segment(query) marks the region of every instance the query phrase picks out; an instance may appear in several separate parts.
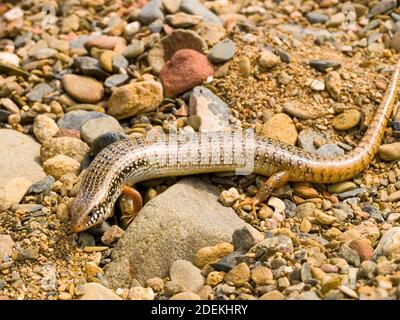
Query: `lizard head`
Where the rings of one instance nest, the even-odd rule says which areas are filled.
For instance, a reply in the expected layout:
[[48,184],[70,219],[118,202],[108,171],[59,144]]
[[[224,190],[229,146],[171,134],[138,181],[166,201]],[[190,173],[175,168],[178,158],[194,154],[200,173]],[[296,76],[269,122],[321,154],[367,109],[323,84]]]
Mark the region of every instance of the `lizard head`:
[[112,215],[112,208],[110,205],[106,205],[106,202],[100,199],[96,202],[92,200],[90,201],[79,195],[71,204],[69,208],[70,210],[72,226],[71,227],[72,231],[76,233],[81,232],[93,226],[100,224]]

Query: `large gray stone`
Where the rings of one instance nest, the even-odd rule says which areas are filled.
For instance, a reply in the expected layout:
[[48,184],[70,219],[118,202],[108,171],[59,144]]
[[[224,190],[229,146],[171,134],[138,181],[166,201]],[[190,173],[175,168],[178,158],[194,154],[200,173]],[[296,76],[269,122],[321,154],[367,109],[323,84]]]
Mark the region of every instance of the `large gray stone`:
[[16,131],[8,129],[0,129],[0,210],[4,210],[19,202],[32,184],[41,180],[46,176],[40,164],[40,145],[34,138]]
[[112,260],[105,274],[109,286],[113,288],[129,286],[133,277],[143,284],[147,279],[155,277],[163,277],[168,276],[169,269],[172,263],[179,259],[193,261],[193,257],[197,250],[206,246],[212,246],[222,242],[231,242],[234,229],[243,228],[247,223],[240,219],[230,207],[225,207],[218,202],[219,190],[215,187],[207,184],[198,178],[190,177],[180,181],[163,193],[148,202],[128,228],[114,250],[112,256]]

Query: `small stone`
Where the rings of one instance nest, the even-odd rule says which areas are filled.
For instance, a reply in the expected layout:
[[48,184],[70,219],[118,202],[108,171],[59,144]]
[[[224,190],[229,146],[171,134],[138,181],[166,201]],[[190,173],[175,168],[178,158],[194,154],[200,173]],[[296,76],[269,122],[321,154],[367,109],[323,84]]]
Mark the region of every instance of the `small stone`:
[[18,56],[12,53],[6,52],[0,52],[0,63],[5,63],[3,64],[11,65],[17,67],[19,67],[19,62],[20,60]]
[[339,199],[342,200],[349,198],[352,198],[358,196],[362,194],[367,193],[367,190],[364,188],[358,188],[351,190],[338,194]]
[[98,36],[92,37],[85,41],[84,43],[85,49],[89,50],[93,47],[95,47],[101,49],[112,50],[118,53],[122,53],[123,51],[126,47],[126,43],[125,39],[121,37],[111,36],[100,35]]
[[35,118],[33,128],[33,132],[35,136],[39,141],[39,142],[43,143],[48,140],[49,140],[56,135],[59,131],[59,129],[55,121],[49,117],[45,115],[39,115]]
[[95,246],[96,243],[95,240],[94,236],[90,233],[86,232],[81,232],[83,233],[79,233],[77,242],[80,247],[80,248],[91,247]]
[[309,219],[303,218],[300,225],[300,231],[304,233],[309,233],[312,227],[312,226],[311,222],[308,220]]
[[58,299],[61,300],[72,300],[72,295],[69,293],[65,292],[61,292],[60,294],[59,292]]
[[246,226],[240,229],[235,230],[232,236],[232,242],[236,249],[243,249],[247,250],[254,246],[258,243],[262,241],[264,237],[260,232],[253,228],[248,225],[246,225]]
[[49,48],[39,48],[37,51],[36,49],[32,55],[33,58],[37,60],[46,59],[54,57],[57,53],[57,50]]
[[314,212],[314,216],[319,223],[325,225],[331,225],[337,221],[337,218],[333,216],[329,215],[325,213],[320,210],[316,209]]
[[203,20],[195,26],[194,30],[209,46],[213,46],[221,40],[226,37],[226,30],[222,25],[210,22],[205,21]]
[[125,74],[115,74],[105,79],[104,84],[105,87],[110,88],[119,86],[125,83],[129,80],[129,76]]
[[201,300],[198,294],[197,294],[190,292],[181,292],[171,297],[170,300]]
[[163,98],[163,90],[161,84],[155,81],[143,81],[141,82],[135,82],[118,88],[112,95],[109,100],[108,113],[117,119],[124,119],[139,114],[155,110],[160,105]]
[[318,150],[317,149],[314,142],[319,139],[323,139],[322,135],[319,133],[310,128],[306,128],[306,129],[301,130],[299,134],[298,135],[298,145],[305,150],[314,153]]
[[162,0],[151,0],[141,9],[138,18],[140,22],[147,25],[154,21],[158,19],[164,19],[164,15],[161,9],[162,9]]
[[165,284],[164,289],[164,293],[168,296],[172,296],[179,293],[183,292],[185,290],[182,286],[178,284],[173,281],[167,281]]
[[103,97],[104,93],[104,89],[101,83],[94,79],[89,77],[69,74],[63,76],[62,81],[65,91],[73,98],[81,102],[88,103],[94,103],[100,101]]
[[205,7],[201,3],[196,0],[182,0],[180,3],[179,10],[193,15],[197,15],[202,17],[207,21],[212,22],[217,24],[221,24],[221,19],[211,11]]
[[288,102],[289,103],[285,103],[283,107],[283,111],[299,119],[307,120],[312,119],[319,117],[318,113],[312,111],[308,108],[305,108],[300,106],[296,103]]
[[145,288],[138,286],[134,287],[129,289],[128,299],[133,300],[154,300],[154,298],[155,296],[153,291],[152,288]]
[[211,247],[206,247],[199,249],[196,253],[194,257],[194,263],[197,267],[201,268],[206,265],[206,264],[214,261],[233,252],[234,251],[234,247],[232,244],[228,243],[221,243]]
[[204,279],[201,274],[201,270],[196,267],[188,261],[182,260],[177,260],[171,265],[170,272],[170,276],[171,280],[185,288],[185,290],[194,292],[198,292],[204,284]]
[[311,24],[321,23],[323,24],[328,21],[329,17],[319,12],[318,12],[312,11],[314,12],[308,12],[306,15],[306,16],[308,20]]
[[310,202],[306,202],[297,206],[296,211],[296,217],[300,218],[304,218],[313,215],[315,210],[316,210],[316,206],[314,203]]
[[164,283],[162,279],[158,277],[153,277],[155,278],[151,278],[146,281],[146,285],[151,288],[152,288],[153,291],[158,293],[163,291],[164,289]]
[[351,181],[343,181],[345,182],[341,182],[334,184],[332,184],[328,186],[328,191],[331,193],[335,194],[341,193],[352,190],[358,187]]
[[384,13],[388,11],[397,7],[397,1],[395,0],[384,0],[375,4],[371,9],[368,14],[369,19],[370,18]]
[[356,251],[351,248],[346,244],[343,244],[340,249],[339,254],[342,258],[343,258],[350,264],[356,267],[358,267],[360,264],[360,257]]
[[243,55],[241,55],[238,60],[239,72],[241,76],[246,78],[250,76],[252,72],[252,68],[250,60],[247,56]]
[[160,77],[164,87],[165,93],[168,96],[174,97],[191,89],[195,86],[200,84],[215,73],[206,56],[201,54],[196,51],[188,49],[183,49],[176,52],[168,62],[163,67],[160,73]]
[[192,15],[187,14],[182,12],[178,12],[178,13],[171,15],[167,15],[165,21],[170,25],[176,28],[189,28],[194,26],[198,24],[202,19],[200,16]]
[[325,83],[319,80],[313,80],[310,86],[311,89],[315,91],[324,91],[325,89]]
[[103,243],[108,246],[112,246],[113,245],[123,236],[124,232],[121,228],[116,225],[112,225],[102,236],[101,239],[102,243]]
[[297,140],[297,136],[298,136],[296,128],[291,118],[285,114],[280,113],[274,115],[270,118],[263,124],[261,133],[266,136],[288,144],[295,145]]
[[334,122],[333,124],[335,129],[340,130],[347,130],[354,127],[358,125],[361,119],[361,114],[358,110],[354,109],[350,109],[348,110],[343,112],[335,117]]
[[[201,86],[196,86],[193,90],[189,100],[189,113],[191,116],[198,116],[200,121],[200,126],[192,126],[196,130],[221,131],[230,127],[229,119],[231,115],[228,105],[217,96],[213,92],[206,88]],[[187,123],[191,126],[193,119],[189,118]]]
[[262,295],[259,299],[260,300],[285,300],[285,296],[280,292],[278,290],[274,290],[272,291],[271,291]]
[[107,50],[100,55],[99,60],[101,66],[104,70],[108,72],[112,72],[113,70],[113,57],[117,55],[117,53],[113,51]]
[[84,293],[80,300],[123,300],[111,290],[98,283],[91,282],[93,283],[87,283],[81,286],[80,291]]
[[122,55],[120,54],[118,54],[112,57],[112,68],[114,72],[120,72],[124,70],[128,67],[129,63],[127,59]]
[[212,287],[214,287],[223,281],[225,273],[222,271],[212,271],[207,275],[206,284]]
[[338,157],[344,155],[344,150],[337,145],[335,144],[324,144],[320,148],[319,147],[315,153],[326,157]]
[[236,188],[229,188],[231,189],[222,191],[219,197],[219,201],[225,206],[231,206],[239,199],[240,195]]
[[60,179],[62,175],[69,174],[73,174],[78,175],[80,170],[80,163],[74,159],[63,155],[58,155],[54,157],[47,160],[43,163],[43,168],[46,173],[53,176],[56,179]]
[[71,137],[57,137],[45,141],[42,146],[40,151],[40,155],[43,162],[57,155],[64,155],[74,159],[78,161],[78,162],[82,162],[85,157],[89,152],[89,146],[85,143],[79,139]]
[[331,71],[325,76],[325,80],[326,88],[328,92],[333,99],[337,100],[339,99],[342,87],[342,83],[341,78],[339,73],[335,71]]
[[14,248],[15,244],[11,237],[11,236],[4,234],[0,234],[0,264],[3,262],[6,257],[10,257],[12,253],[12,249]]
[[371,260],[371,259],[373,255],[373,249],[367,240],[363,239],[357,239],[350,242],[349,247],[355,251],[356,251],[360,258],[361,262],[364,261]]
[[128,39],[132,39],[133,36],[139,31],[141,26],[139,22],[137,21],[133,21],[135,22],[128,23],[124,28],[124,37]]
[[174,54],[182,49],[188,49],[196,51],[204,55],[207,50],[208,46],[204,39],[197,33],[191,30],[177,29],[172,32],[168,35],[162,38],[161,41],[163,52],[163,60],[170,60]]
[[42,101],[44,96],[52,92],[54,92],[53,91],[52,87],[45,83],[41,83],[33,87],[33,89],[25,96],[31,101],[36,102],[40,102]]
[[96,278],[98,274],[104,274],[104,271],[93,262],[89,262],[85,264],[85,271],[87,279]]
[[389,161],[393,161],[400,160],[400,142],[395,142],[388,144],[380,145],[378,149],[379,155],[382,160]]
[[102,69],[100,62],[96,59],[91,57],[83,56],[79,56],[81,57],[76,57],[75,56],[73,65],[78,69],[79,69],[80,73],[87,76],[102,80],[108,77],[110,73],[108,73]]
[[37,259],[39,255],[37,249],[32,246],[28,246],[30,247],[19,249],[17,255],[16,260],[19,261],[27,261],[25,260],[33,261],[37,260]]
[[58,126],[62,129],[73,129],[79,131],[80,131],[83,124],[87,121],[91,119],[94,119],[107,117],[108,116],[103,113],[92,111],[90,112],[82,110],[75,110],[69,112],[63,116],[59,121],[58,119]]
[[100,117],[102,118],[97,118],[89,120],[84,123],[81,128],[81,135],[83,140],[90,145],[98,138],[106,133],[115,132],[120,134],[124,134],[123,129],[117,120],[111,117]]
[[335,70],[340,68],[341,66],[341,64],[339,62],[327,60],[312,60],[309,62],[311,67],[321,72],[327,72],[328,69],[332,69]]
[[251,248],[249,252],[254,253],[258,256],[261,256],[265,254],[270,255],[275,253],[280,252],[284,254],[293,252],[293,244],[292,239],[285,235],[279,235],[271,238],[266,238],[256,245]]
[[231,40],[230,39],[226,39],[222,41],[217,43],[210,51],[208,55],[208,57],[212,63],[221,63],[225,62],[229,60],[234,56],[236,49],[235,43]]
[[373,258],[375,260],[381,256],[385,256],[390,259],[398,259],[400,256],[400,227],[393,227],[385,232],[380,240],[378,245],[375,250]]
[[226,282],[230,282],[237,287],[242,286],[249,281],[250,281],[250,270],[246,263],[241,263],[231,269],[225,276],[224,279]]
[[274,67],[280,63],[280,58],[270,51],[268,50],[263,50],[260,55],[258,62],[262,68],[269,69]]
[[55,180],[52,176],[47,176],[42,180],[37,182],[30,186],[27,192],[27,194],[38,194],[43,193],[47,196],[50,192],[54,184]]
[[123,53],[124,56],[129,59],[133,59],[138,57],[139,56],[144,52],[145,48],[145,46],[144,41],[136,39],[133,39],[130,45],[127,46]]
[[257,285],[261,285],[259,286],[266,285],[267,285],[271,283],[271,280],[273,280],[273,276],[272,271],[268,268],[264,266],[258,266],[251,270],[251,278],[255,283]]

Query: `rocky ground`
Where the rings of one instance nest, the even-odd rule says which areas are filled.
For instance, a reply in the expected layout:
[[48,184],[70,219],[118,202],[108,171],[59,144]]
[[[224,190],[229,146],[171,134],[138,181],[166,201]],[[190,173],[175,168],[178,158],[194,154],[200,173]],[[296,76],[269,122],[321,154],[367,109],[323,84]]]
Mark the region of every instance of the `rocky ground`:
[[122,204],[117,206],[116,216],[100,226],[77,235],[71,233],[68,203],[76,196],[82,174],[96,154],[106,145],[118,139],[181,130],[187,132],[228,127],[253,128],[257,132],[319,154],[334,156],[342,155],[357,145],[383,96],[400,49],[400,8],[395,0],[358,0],[345,3],[337,0],[235,0],[198,1],[194,0],[93,0],[47,1],[7,1],[0,4],[0,299],[223,299],[227,300],[332,299],[398,299],[400,295],[400,111],[396,110],[388,127],[379,154],[366,170],[351,180],[332,185],[291,183],[280,189],[253,216],[248,208],[238,209],[239,200],[256,193],[264,177],[253,175],[211,174],[179,179],[173,177],[145,182],[137,186],[147,204],[127,228],[120,216],[129,209]]

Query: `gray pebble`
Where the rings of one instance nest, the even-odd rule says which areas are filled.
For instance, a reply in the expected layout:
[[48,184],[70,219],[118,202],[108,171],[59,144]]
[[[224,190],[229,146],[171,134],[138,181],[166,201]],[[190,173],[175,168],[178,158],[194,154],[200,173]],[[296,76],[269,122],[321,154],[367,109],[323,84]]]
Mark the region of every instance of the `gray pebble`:
[[109,88],[118,86],[128,81],[129,80],[129,76],[125,74],[116,74],[107,78],[104,83],[105,87],[107,87]]
[[312,11],[314,12],[308,12],[306,15],[306,17],[311,24],[320,23],[324,24],[324,23],[328,21],[329,17],[326,15],[319,12]]
[[344,155],[344,150],[339,147],[335,144],[325,144],[318,148],[315,153],[321,155],[329,157],[341,156]]
[[81,56],[83,57],[75,57],[74,60],[74,67],[78,68],[80,72],[84,75],[90,76],[98,79],[103,80],[109,76],[109,74],[102,69],[98,60],[91,57]]
[[353,197],[355,197],[367,192],[368,191],[364,188],[358,188],[351,190],[338,194],[339,199],[342,200]]
[[46,176],[44,179],[38,182],[37,182],[30,186],[27,192],[27,194],[38,194],[43,193],[47,196],[50,192],[55,182],[55,180],[53,176]]
[[228,39],[226,39],[216,44],[210,51],[208,57],[212,63],[221,63],[227,61],[233,57],[235,53],[236,48],[235,44],[232,40]]
[[164,15],[161,9],[163,4],[162,0],[152,0],[146,4],[140,11],[138,18],[140,22],[147,25],[154,21],[158,19],[162,19],[163,21]]
[[42,102],[44,96],[52,92],[53,92],[53,88],[49,85],[45,83],[40,83],[33,87],[32,90],[25,96],[29,99],[28,100],[35,102]]
[[311,60],[309,63],[311,67],[321,72],[325,72],[330,68],[334,70],[338,69],[341,67],[341,63],[336,61],[326,60]]
[[180,5],[179,9],[184,12],[195,15],[198,15],[202,17],[206,20],[213,23],[222,24],[222,22],[220,18],[196,0],[182,0],[180,4]]
[[108,117],[105,114],[93,111],[75,110],[65,114],[62,118],[59,119],[57,123],[60,128],[80,130],[81,126],[88,120],[102,117]]
[[87,246],[95,246],[95,239],[93,235],[87,232],[83,232],[78,235],[78,239],[77,240],[78,244],[81,248],[85,248]]

